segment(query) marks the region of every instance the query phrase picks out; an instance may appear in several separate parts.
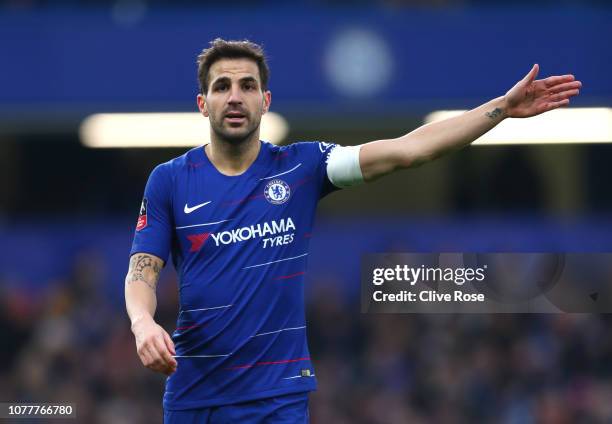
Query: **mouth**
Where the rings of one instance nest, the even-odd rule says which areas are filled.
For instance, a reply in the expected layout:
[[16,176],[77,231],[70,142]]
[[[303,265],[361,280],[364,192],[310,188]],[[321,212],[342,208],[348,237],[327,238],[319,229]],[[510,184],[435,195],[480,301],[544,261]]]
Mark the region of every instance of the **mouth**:
[[238,112],[228,112],[227,114],[226,112],[224,119],[226,119],[229,123],[236,124],[240,124],[246,121],[246,116],[244,113]]

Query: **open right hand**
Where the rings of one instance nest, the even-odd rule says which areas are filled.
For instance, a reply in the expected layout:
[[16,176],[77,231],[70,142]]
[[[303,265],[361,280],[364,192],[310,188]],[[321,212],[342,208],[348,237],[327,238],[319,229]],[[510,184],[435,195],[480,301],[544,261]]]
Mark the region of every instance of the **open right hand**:
[[137,352],[144,366],[154,371],[169,375],[176,371],[177,365],[177,360],[171,355],[176,355],[173,343],[168,333],[150,317],[134,321],[132,328],[134,334],[136,342]]

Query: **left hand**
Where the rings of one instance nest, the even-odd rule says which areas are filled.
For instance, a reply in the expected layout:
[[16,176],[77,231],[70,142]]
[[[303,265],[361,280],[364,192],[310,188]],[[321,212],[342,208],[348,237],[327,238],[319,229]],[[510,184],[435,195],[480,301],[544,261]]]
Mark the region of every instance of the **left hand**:
[[582,84],[572,75],[553,76],[540,80],[535,80],[539,70],[539,65],[535,64],[529,73],[505,94],[506,106],[506,116],[517,118],[531,117],[569,104],[569,98],[578,95]]

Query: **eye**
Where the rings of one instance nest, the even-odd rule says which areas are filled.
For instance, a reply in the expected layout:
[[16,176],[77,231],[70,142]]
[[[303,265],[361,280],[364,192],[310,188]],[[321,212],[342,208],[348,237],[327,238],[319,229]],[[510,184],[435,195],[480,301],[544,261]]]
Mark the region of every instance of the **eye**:
[[214,91],[223,91],[227,90],[227,84],[219,84],[214,87]]
[[244,89],[248,91],[256,89],[255,88],[255,84],[251,82],[249,83],[245,83],[243,87],[244,87]]

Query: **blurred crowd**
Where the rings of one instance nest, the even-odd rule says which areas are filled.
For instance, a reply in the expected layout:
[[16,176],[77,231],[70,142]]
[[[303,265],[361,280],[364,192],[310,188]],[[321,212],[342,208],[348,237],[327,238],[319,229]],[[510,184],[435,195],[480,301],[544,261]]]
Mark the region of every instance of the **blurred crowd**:
[[[510,315],[388,315],[360,314],[358,302],[343,291],[341,282],[311,275],[308,281],[308,333],[320,390],[311,395],[311,422],[341,424],[432,423],[600,423],[612,421],[612,318],[607,315]],[[0,362],[0,398],[6,401],[75,403],[79,423],[153,423],[162,421],[162,399],[164,377],[146,369],[139,363],[127,316],[122,305],[109,298],[104,286],[112,284],[122,291],[122,281],[105,281],[104,265],[95,255],[84,255],[75,262],[72,273],[63,280],[52,281],[43,289],[32,291],[24,284],[6,281],[0,284],[0,330],[3,334]],[[157,319],[167,331],[172,332],[177,311],[176,276],[168,271],[159,283]]]

